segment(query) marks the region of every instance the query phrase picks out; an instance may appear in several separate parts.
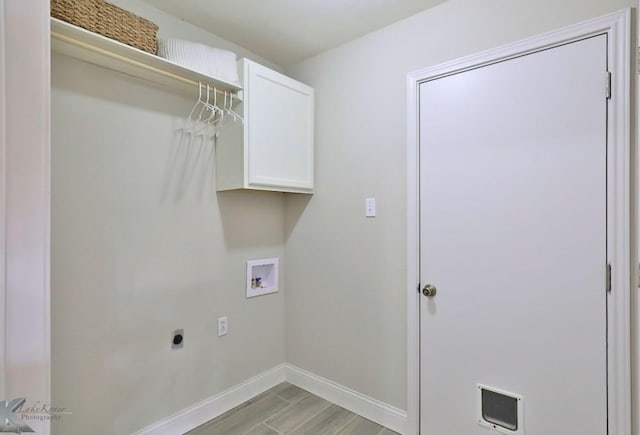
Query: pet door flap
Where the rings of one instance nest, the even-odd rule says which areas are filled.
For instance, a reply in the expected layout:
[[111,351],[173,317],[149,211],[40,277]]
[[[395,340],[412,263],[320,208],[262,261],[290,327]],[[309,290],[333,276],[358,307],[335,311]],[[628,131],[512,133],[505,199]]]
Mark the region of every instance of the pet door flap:
[[522,397],[518,395],[482,385],[477,385],[478,401],[478,423],[483,426],[491,428],[501,433],[514,434],[524,434],[523,425],[523,404]]

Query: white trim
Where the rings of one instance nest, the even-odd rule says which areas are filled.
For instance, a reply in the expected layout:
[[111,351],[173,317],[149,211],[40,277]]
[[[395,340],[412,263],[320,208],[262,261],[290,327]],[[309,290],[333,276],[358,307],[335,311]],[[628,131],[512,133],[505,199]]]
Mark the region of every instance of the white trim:
[[418,85],[421,75],[417,74],[409,74],[407,81],[407,99],[408,103],[407,114],[407,254],[407,414],[407,435],[419,434],[420,414],[420,337],[419,328],[420,324],[419,239],[419,163],[418,152],[419,148],[418,97]]
[[632,87],[631,60],[631,12],[628,10],[617,15],[615,21],[610,24],[608,32],[609,40],[609,71],[613,74],[612,98],[609,103],[608,168],[608,237],[607,256],[612,268],[612,290],[608,299],[608,401],[609,413],[608,417],[610,434],[630,435],[632,426],[631,397],[631,295],[632,288],[631,255],[631,138],[631,91]]
[[217,417],[273,387],[286,381],[359,415],[400,433],[405,433],[407,413],[399,409],[357,392],[341,385],[289,364],[281,364],[246,381],[185,409],[167,418],[135,432],[133,435],[157,435],[185,433]]
[[215,418],[271,388],[285,381],[285,365],[283,364],[271,369],[206,400],[200,402],[150,426],[135,432],[134,435],[157,435],[185,433]]
[[402,410],[365,395],[334,382],[289,364],[285,364],[286,370],[286,380],[293,384],[352,412],[402,434],[406,433],[407,414]]
[[[51,130],[52,117],[51,108],[51,51],[49,5],[45,4],[45,16],[41,16],[44,26],[44,36],[45,46],[43,63],[46,67],[43,86],[44,116],[45,131],[43,135],[45,140],[43,146],[42,155],[44,160],[43,202],[43,243],[44,247],[43,264],[43,286],[41,293],[43,300],[43,316],[44,330],[42,334],[44,382],[44,398],[51,403],[52,397],[51,385],[52,381],[52,336],[51,313],[51,222],[52,218],[51,207],[52,178],[51,169],[51,155],[52,151]],[[51,434],[50,423],[46,423],[44,435]]]
[[[634,168],[631,170],[634,188],[631,193],[632,201],[632,229],[634,233],[631,242],[634,247],[632,251],[631,271],[632,275],[631,311],[632,333],[631,332],[632,350],[631,364],[632,370],[632,434],[640,434],[640,384],[639,380],[640,350],[639,342],[640,336],[639,323],[640,303],[638,292],[640,286],[640,266],[638,262],[640,257],[639,231],[640,227],[639,216],[640,174],[637,173],[640,168],[640,153],[638,153],[638,126],[640,126],[640,113],[638,113],[638,101],[640,101],[640,92],[638,88],[637,75],[640,71],[640,58],[638,50],[632,49],[632,69],[631,76],[635,79],[634,83],[636,92],[635,99],[632,103],[632,107],[636,112],[636,117],[633,124],[635,128],[634,135],[632,139],[632,148],[635,152]],[[640,0],[636,8],[635,30],[636,36],[636,46],[640,48],[640,35],[638,31],[640,27],[640,16],[637,12],[640,8]]]
[[0,108],[0,400],[5,400],[5,381],[6,377],[5,370],[6,360],[5,354],[6,338],[5,334],[6,330],[6,230],[6,139],[5,116],[5,66],[4,55],[5,51],[4,38],[5,29],[4,22],[4,0],[0,0]]
[[[6,56],[4,68],[6,108],[12,108],[5,112],[5,229],[5,280],[5,393],[7,400],[24,396],[28,402],[51,404],[50,289],[50,165],[50,8],[47,2],[21,2],[5,1],[4,6],[4,53],[20,53],[20,56]],[[50,434],[50,421],[40,421],[29,420],[29,425],[40,435]]]
[[631,435],[631,344],[630,327],[631,261],[630,186],[631,120],[630,115],[632,82],[636,74],[630,74],[631,10],[627,9],[609,15],[447,63],[407,74],[408,109],[407,142],[407,287],[408,433],[416,435],[419,431],[419,375],[420,369],[419,312],[420,298],[417,289],[419,282],[418,210],[419,200],[419,172],[417,166],[419,161],[418,110],[418,87],[421,82],[453,73],[475,68],[597,34],[607,33],[609,44],[609,68],[613,75],[612,98],[609,108],[609,224],[608,259],[613,265],[613,290],[609,297],[609,380],[609,434]]

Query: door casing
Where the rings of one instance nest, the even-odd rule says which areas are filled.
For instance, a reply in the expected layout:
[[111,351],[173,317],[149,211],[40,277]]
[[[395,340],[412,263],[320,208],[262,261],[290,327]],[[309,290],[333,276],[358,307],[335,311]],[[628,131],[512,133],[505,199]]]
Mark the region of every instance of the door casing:
[[[50,375],[51,347],[50,308],[50,170],[50,7],[48,2],[19,2],[8,0],[0,0],[0,37],[4,58],[0,60],[2,87],[0,117],[0,220],[2,241],[0,259],[4,263],[0,267],[0,335],[2,389],[0,401],[26,397],[27,406],[38,403],[51,406]],[[29,420],[29,426],[40,435],[50,435],[50,420]]]
[[631,295],[635,274],[631,267],[635,260],[632,221],[631,183],[633,143],[631,117],[632,100],[631,93],[635,78],[631,66],[632,53],[631,10],[627,9],[556,31],[550,32],[502,47],[486,51],[451,62],[410,73],[407,78],[407,321],[407,423],[406,434],[418,434],[420,426],[420,347],[419,204],[419,85],[425,81],[479,67],[598,34],[607,34],[609,71],[612,75],[611,98],[608,109],[607,168],[607,234],[607,256],[612,266],[612,290],[608,299],[608,434],[632,435],[631,382]]
[[6,130],[5,123],[5,71],[4,16],[4,7],[3,0],[0,0],[0,248],[0,315],[2,319],[0,322],[0,397],[5,398],[5,344],[6,338],[5,325],[6,311],[5,307],[6,293],[6,215],[5,209],[6,205],[5,190],[6,182],[5,177],[6,171],[5,134]]

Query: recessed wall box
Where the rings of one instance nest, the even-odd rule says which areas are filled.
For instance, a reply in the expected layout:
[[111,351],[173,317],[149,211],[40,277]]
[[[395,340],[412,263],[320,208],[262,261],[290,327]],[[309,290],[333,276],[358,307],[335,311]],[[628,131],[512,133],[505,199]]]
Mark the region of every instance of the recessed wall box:
[[271,258],[270,259],[248,260],[247,265],[246,297],[250,298],[267,294],[278,292],[279,258]]

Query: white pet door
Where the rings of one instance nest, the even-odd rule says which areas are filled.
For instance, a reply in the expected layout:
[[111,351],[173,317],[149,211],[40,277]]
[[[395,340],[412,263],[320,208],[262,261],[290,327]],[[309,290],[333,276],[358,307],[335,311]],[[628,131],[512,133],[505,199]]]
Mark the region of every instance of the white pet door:
[[522,435],[524,432],[523,400],[521,396],[494,388],[477,384],[478,422],[481,426],[487,427],[501,433]]

